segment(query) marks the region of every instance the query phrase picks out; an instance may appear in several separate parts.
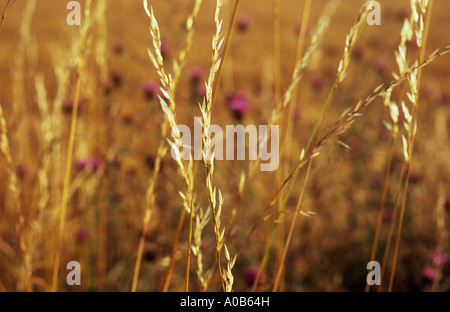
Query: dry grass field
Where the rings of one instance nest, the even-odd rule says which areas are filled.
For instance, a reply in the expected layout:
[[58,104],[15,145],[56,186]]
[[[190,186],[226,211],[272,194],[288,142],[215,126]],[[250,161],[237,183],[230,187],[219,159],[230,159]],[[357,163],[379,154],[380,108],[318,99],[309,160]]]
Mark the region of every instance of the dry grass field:
[[[151,0],[147,12],[141,0],[81,0],[82,26],[68,26],[66,0],[0,1],[1,14],[9,2],[0,32],[0,291],[450,291],[449,243],[450,209],[450,54],[450,2],[446,0],[381,0],[381,25],[367,25],[364,0],[237,0],[224,0],[220,8],[214,0]],[[279,125],[279,167],[273,171],[260,171],[259,160],[216,160],[173,160],[169,141],[177,143],[181,138],[170,134],[176,124],[194,128],[194,117],[201,117],[204,125]],[[381,287],[366,287],[367,263],[373,259],[381,263]],[[68,286],[66,263],[77,260],[81,267],[81,286]]]

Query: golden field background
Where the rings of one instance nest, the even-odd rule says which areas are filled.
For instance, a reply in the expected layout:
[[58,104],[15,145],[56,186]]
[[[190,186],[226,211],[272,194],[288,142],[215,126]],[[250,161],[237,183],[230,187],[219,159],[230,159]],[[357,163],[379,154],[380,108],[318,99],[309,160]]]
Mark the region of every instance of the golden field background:
[[[80,95],[84,102],[79,111],[71,189],[64,232],[58,287],[60,291],[130,291],[145,211],[145,194],[152,175],[164,117],[156,98],[147,99],[143,90],[145,81],[159,81],[146,51],[152,44],[148,29],[150,25],[141,1],[107,0],[105,37],[95,23],[91,30],[92,38],[86,51],[87,62],[83,73]],[[21,33],[28,1],[16,1],[8,10],[4,25],[0,32],[0,103],[3,108],[24,217],[32,274],[32,291],[47,291],[51,289],[53,263],[56,250],[60,201],[71,115],[62,106],[74,96],[75,72],[73,48],[79,42],[80,27],[66,25],[66,1],[37,1],[30,28]],[[299,218],[287,256],[281,286],[285,291],[364,291],[365,283],[383,186],[390,136],[382,122],[389,120],[389,113],[378,98],[340,139],[329,143],[314,162],[302,206],[304,210],[315,211],[315,216]],[[449,266],[444,264],[434,283],[424,276],[424,269],[433,265],[431,256],[437,251],[448,254],[450,167],[449,155],[450,105],[450,58],[447,54],[424,68],[420,89],[420,109],[406,209],[394,287],[394,291],[450,291]],[[275,104],[274,78],[273,0],[242,0],[239,12],[248,14],[252,20],[247,31],[234,31],[217,101],[212,114],[213,123],[223,126],[234,124],[267,124]],[[235,254],[252,232],[233,270],[236,291],[251,290],[246,281],[247,271],[261,263],[272,226],[270,217],[251,231],[270,201],[276,173],[258,171],[251,180],[241,200],[238,193],[241,171],[248,171],[249,161],[217,161],[214,181],[225,196],[222,221],[227,230],[226,243],[231,254]],[[335,78],[347,35],[357,16],[362,0],[344,0],[332,18],[324,39],[308,65],[298,88],[298,98],[292,118],[292,140],[287,143],[289,152],[280,164],[283,178],[294,169],[295,162],[306,144]],[[392,81],[392,71],[397,71],[395,56],[402,26],[401,12],[409,7],[409,1],[382,1],[382,26],[366,26],[357,44],[364,56],[352,58],[347,78],[340,87],[327,114],[322,135],[338,120],[344,110],[369,95],[378,84]],[[163,160],[156,191],[156,200],[146,240],[138,287],[139,291],[160,291],[165,278],[178,222],[183,208],[179,192],[186,187],[169,152]],[[0,153],[0,291],[24,290],[24,267],[20,243],[19,217],[8,180],[10,172],[4,157]],[[194,116],[200,116],[199,97],[190,80],[190,68],[203,67],[205,80],[211,64],[211,39],[215,30],[214,17],[215,1],[204,0],[196,24],[194,42],[176,94],[178,123],[192,126]],[[184,44],[186,20],[194,1],[181,0],[169,1],[151,1],[164,40],[170,48],[165,60],[169,65]],[[296,28],[301,19],[304,0],[280,0],[280,18],[281,90],[288,88],[294,66],[298,35]],[[264,281],[257,289],[271,291],[280,255],[300,192],[301,182],[299,178],[287,202],[286,211],[270,251]],[[396,223],[394,208],[404,162],[400,137],[396,145],[377,258],[381,262],[390,226]],[[426,55],[450,43],[450,1],[434,0]],[[189,224],[185,218],[169,291],[184,291]],[[215,268],[208,291],[220,290],[215,253],[214,231],[211,222],[203,232],[203,257],[205,269]],[[43,103],[42,91],[36,85],[36,77],[43,77],[50,115],[60,121],[61,129],[52,129],[53,141],[46,143],[42,127],[47,119],[39,105]],[[227,96],[238,90],[250,96],[251,110],[240,120],[236,120],[227,105]],[[78,260],[82,268],[82,286],[72,287],[65,284],[65,263]],[[196,179],[197,202],[204,209],[208,208],[205,184],[205,170],[201,161]],[[307,44],[327,1],[312,1]],[[99,170],[77,170],[76,162],[87,157],[99,159]],[[222,16],[227,34],[234,1],[225,1]],[[54,101],[61,89],[58,70],[69,73],[62,101]],[[191,260],[190,290],[198,290],[195,260]],[[99,43],[105,43],[104,66],[99,65]],[[230,228],[226,227],[237,202],[237,217]],[[105,79],[116,80],[105,94]],[[49,185],[44,191],[43,173]]]

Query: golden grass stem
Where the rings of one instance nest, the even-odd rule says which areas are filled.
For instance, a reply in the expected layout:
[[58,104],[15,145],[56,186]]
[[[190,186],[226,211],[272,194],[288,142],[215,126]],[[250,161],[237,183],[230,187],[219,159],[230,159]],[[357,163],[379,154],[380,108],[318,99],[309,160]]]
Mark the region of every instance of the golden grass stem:
[[218,91],[223,73],[224,69],[225,62],[228,54],[232,36],[237,17],[239,11],[240,1],[242,0],[236,0],[233,10],[233,12],[228,32],[223,49],[223,52],[220,65],[216,75],[216,79],[213,90],[211,103],[211,111],[215,104],[217,97]]
[[[274,186],[271,194],[274,195],[276,191],[280,186],[281,181],[284,170],[289,164],[289,162],[283,160],[286,154],[288,156],[288,149],[293,146],[290,144],[285,144],[286,140],[290,141],[291,137],[290,125],[291,123],[292,105],[296,103],[298,88],[295,88],[293,92],[292,99],[288,104],[287,107],[283,109],[283,120],[282,125],[279,157],[280,157],[281,169],[276,171],[276,176]],[[312,0],[305,0],[303,9],[301,27],[297,43],[296,59],[294,64],[298,64],[301,60],[305,42],[306,40],[307,26],[309,19],[311,8],[311,4]],[[275,219],[271,219],[271,227],[278,228],[278,239],[279,243],[277,245],[277,267],[279,266],[282,256],[282,244],[284,240],[284,223],[280,222],[277,222],[277,226],[274,227],[274,223]],[[278,213],[282,213],[283,203],[280,199],[278,202]],[[276,106],[280,100],[282,99],[276,97]],[[262,274],[262,267],[259,268],[258,274]],[[278,16],[278,24],[278,29],[279,27],[279,13]],[[278,91],[281,91],[281,84]],[[277,5],[279,10],[279,2]],[[277,32],[275,32],[275,36],[277,36]],[[275,213],[272,214],[275,218]],[[277,47],[275,43],[275,50]],[[279,52],[279,45],[277,51]],[[269,246],[272,245],[270,241]],[[278,37],[279,35],[279,29],[278,30]],[[279,37],[278,39],[278,45],[279,43]],[[279,65],[279,59],[277,65]],[[280,72],[280,70],[274,72]],[[281,288],[283,289],[283,284]]]
[[274,35],[273,37],[274,43],[273,47],[274,51],[274,82],[275,104],[277,106],[281,105],[281,54],[280,56],[281,50],[280,21],[280,0],[273,0],[273,27]]
[[134,272],[133,276],[131,292],[136,292],[138,281],[139,274],[141,263],[142,257],[145,241],[145,235],[147,232],[149,223],[145,221],[143,232],[142,230],[141,235],[138,247],[138,255],[136,260]]
[[[184,180],[187,189],[185,194],[180,193],[183,199],[183,209],[185,210],[180,216],[179,222],[171,255],[170,262],[163,286],[163,291],[167,291],[169,286],[175,259],[178,244],[185,216],[185,212],[193,213],[194,201],[194,178],[192,161],[189,161],[187,168],[183,157],[181,157],[183,146],[178,128],[176,111],[175,96],[176,87],[183,68],[184,68],[187,54],[192,45],[195,17],[197,16],[202,0],[196,0],[192,14],[188,18],[186,23],[187,35],[185,42],[185,48],[180,53],[177,59],[174,63],[174,72],[173,76],[166,73],[164,62],[161,52],[161,42],[159,26],[152,7],[149,10],[148,1],[143,0],[144,9],[150,20],[150,33],[153,40],[154,52],[148,50],[150,58],[159,76],[163,87],[161,91],[165,94],[165,98],[158,96],[163,111],[165,115],[165,120],[163,128],[169,126],[174,133],[178,133],[173,142],[169,140],[169,144],[180,153],[177,162],[181,174]],[[188,251],[188,259],[191,255]],[[164,143],[165,135],[162,140]],[[178,143],[178,150],[176,146]]]
[[[403,185],[402,181],[399,182],[397,194],[394,203],[394,208],[392,216],[392,222],[389,228],[388,236],[383,256],[381,268],[381,285],[377,286],[377,290],[379,293],[382,289],[383,281],[384,272],[385,273],[390,251],[396,224],[395,219],[396,221],[398,213],[400,206],[400,199],[401,195],[400,191],[402,190]],[[402,169],[400,176],[401,177],[405,176],[406,168],[406,164]]]
[[185,292],[188,292],[189,290],[190,263],[191,255],[192,238],[193,232],[194,214],[194,210],[193,208],[190,214],[189,227],[188,246],[188,252],[186,268],[185,281]]
[[312,161],[310,159],[302,186],[299,198],[298,197],[297,205],[293,217],[287,238],[283,250],[280,266],[278,270],[275,278],[274,285],[272,291],[276,293],[281,276],[290,242],[291,241],[297,218],[300,213],[301,204],[306,187],[312,165]]
[[164,140],[167,134],[168,125],[164,122],[162,129],[162,137],[158,150],[153,174],[151,182],[149,187],[146,193],[146,208],[142,231],[139,243],[137,256],[133,278],[131,291],[134,292],[136,291],[138,282],[140,268],[143,252],[144,246],[151,218],[151,209],[154,204],[154,190],[156,186],[162,158],[166,152],[164,148],[165,144]]
[[85,8],[85,21],[81,32],[79,57],[76,72],[76,78],[74,96],[74,103],[72,113],[70,130],[68,147],[66,161],[63,190],[61,204],[57,242],[57,246],[53,268],[52,291],[56,293],[58,286],[58,276],[64,231],[68,197],[69,193],[71,169],[77,121],[78,106],[80,97],[81,85],[81,80],[84,64],[84,57],[87,40],[88,29],[90,24],[90,9],[92,0],[87,0]]
[[14,0],[8,0],[8,1],[3,12],[0,23],[0,32],[2,28],[3,27],[4,21],[6,17],[8,8],[10,8],[8,7],[16,1]]
[[176,253],[178,248],[178,245],[182,229],[184,222],[186,212],[185,208],[184,210],[183,208],[179,218],[177,229],[175,236],[174,242],[171,253],[169,266],[167,271],[166,274],[162,289],[162,292],[167,292],[169,287],[172,274],[174,266]]
[[[309,46],[303,57],[295,65],[292,75],[290,84],[288,88],[285,92],[282,101],[282,105],[275,105],[269,124],[272,125],[276,124],[280,115],[284,114],[285,118],[286,109],[290,104],[291,96],[297,87],[303,75],[303,71],[308,64],[313,53],[318,47],[323,39],[326,30],[329,26],[330,18],[334,13],[341,0],[331,0],[326,7],[317,24],[316,30],[313,35]],[[258,159],[251,164],[248,174],[245,177],[240,190],[239,191],[239,198],[234,207],[232,217],[227,227],[230,228],[236,214],[237,209],[250,180],[253,176],[260,160],[258,154]],[[275,192],[271,195],[271,200],[264,213],[265,214],[271,209],[283,188],[297,171],[296,171],[286,179],[285,179],[280,187],[274,188]],[[266,243],[265,253],[269,251],[269,247]],[[263,219],[259,218],[257,224],[261,223]],[[268,135],[264,141],[267,143]],[[274,214],[274,210],[270,215],[270,216]],[[273,226],[277,227],[277,223]],[[264,259],[268,255],[264,255]],[[266,239],[266,242],[271,241]],[[296,178],[294,177],[294,183]]]
[[[394,150],[396,139],[396,133],[391,138],[386,168],[385,174],[385,178],[383,188],[379,211],[378,213],[377,222],[374,240],[371,251],[370,262],[375,260],[376,253],[378,246],[379,236],[381,231],[381,227],[382,219],[384,212],[387,193],[389,186],[390,176],[393,158],[394,154]],[[365,291],[368,292],[371,286],[366,282]]]
[[22,203],[20,197],[20,192],[17,184],[17,180],[9,142],[6,121],[3,112],[2,106],[0,103],[0,150],[6,159],[9,182],[9,188],[11,191],[14,198],[17,210],[19,222],[20,244],[21,253],[23,258],[24,274],[22,282],[25,289],[29,293],[32,289],[32,282],[31,284],[32,276],[29,249],[29,239],[26,231],[25,216]]
[[[397,231],[397,235],[395,245],[393,261],[388,291],[392,292],[395,275],[401,237],[404,217],[406,206],[408,186],[409,186],[409,179],[411,170],[412,156],[414,146],[417,123],[419,104],[419,92],[422,72],[422,68],[417,68],[416,72],[417,74],[415,87],[410,79],[411,88],[414,98],[412,120],[410,123],[410,128],[408,132],[408,153],[407,166],[403,192],[399,223]],[[431,15],[433,3],[433,0],[429,0],[429,2],[419,5],[421,12],[421,17],[426,19],[424,28],[422,30],[419,25],[419,30],[416,35],[421,37],[422,41],[419,52],[418,63],[422,63],[424,59],[430,25]]]
[[410,174],[410,165],[408,164],[407,166],[403,189],[402,200],[400,214],[399,222],[398,226],[396,239],[394,253],[392,268],[390,278],[388,290],[390,292],[392,291],[394,280],[398,255],[400,240],[401,236],[405,210],[407,196],[407,192]]

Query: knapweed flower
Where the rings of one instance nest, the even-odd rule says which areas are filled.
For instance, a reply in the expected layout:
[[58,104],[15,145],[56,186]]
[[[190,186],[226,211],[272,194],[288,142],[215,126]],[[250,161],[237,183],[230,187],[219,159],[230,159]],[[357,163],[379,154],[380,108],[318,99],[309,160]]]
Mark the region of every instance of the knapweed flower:
[[75,165],[76,169],[80,170],[85,170],[89,169],[93,172],[97,172],[100,168],[102,165],[102,161],[99,157],[93,156],[95,157],[85,157],[78,159],[75,161]]
[[201,85],[197,88],[197,92],[199,96],[204,97],[206,97],[207,93],[206,90],[206,86],[203,84]]
[[[299,22],[295,24],[294,31],[296,35],[300,35],[301,30],[302,26],[302,24],[303,23]],[[306,34],[309,34],[310,32],[310,27],[308,24],[306,27]]]
[[365,47],[362,45],[356,45],[353,50],[352,52],[352,56],[356,59],[358,60],[362,59],[365,55]]
[[23,180],[25,177],[28,171],[25,165],[21,164],[16,166],[16,176],[21,180]]
[[89,237],[89,233],[87,229],[83,227],[79,227],[75,232],[75,239],[78,244],[82,244],[86,242],[87,241]]
[[423,276],[427,279],[431,281],[435,280],[436,274],[435,268],[434,268],[430,266],[426,266],[423,270]]
[[434,252],[431,257],[434,264],[437,265],[444,265],[448,262],[449,258],[449,257],[446,253],[442,252]]
[[407,44],[409,48],[413,49],[417,49],[418,47],[417,36],[414,34],[413,34],[410,40],[407,41]]
[[406,19],[410,17],[411,12],[409,8],[405,6],[401,6],[403,7],[398,8],[396,12],[397,19],[402,20]]
[[378,57],[374,60],[374,64],[373,65],[376,70],[380,72],[382,72],[386,70],[388,66],[388,64],[387,60],[383,57]]
[[113,50],[116,55],[119,55],[123,54],[124,48],[125,47],[121,44],[116,44],[113,48]]
[[160,95],[160,88],[158,83],[154,81],[148,81],[144,83],[142,88],[147,99],[148,100],[152,99],[158,95],[159,93]]
[[145,157],[145,162],[148,168],[152,170],[155,168],[155,156],[154,156],[150,154]]
[[109,76],[112,80],[113,83],[115,87],[119,87],[121,86],[123,82],[122,75],[120,73],[116,72],[111,72],[109,75]]
[[295,107],[292,111],[292,118],[296,120],[300,120],[302,117],[302,112],[301,108],[297,107]]
[[357,151],[361,151],[364,145],[364,141],[359,138],[355,136],[351,136],[346,142],[346,143],[351,150]]
[[250,100],[248,95],[242,92],[234,92],[229,98],[228,105],[229,103],[229,108],[237,120],[241,120],[244,115],[248,112],[250,111]]
[[105,95],[109,95],[114,88],[115,86],[114,82],[111,76],[109,74],[108,76],[103,79],[102,79],[100,83],[102,88],[104,91]]
[[163,58],[165,58],[169,55],[171,48],[171,46],[169,42],[165,40],[162,40],[161,43],[161,54]]
[[200,82],[204,75],[204,71],[203,68],[196,66],[194,67],[192,67],[190,71],[190,78],[191,82],[194,86],[198,86],[199,82]]
[[442,93],[441,96],[440,100],[441,104],[449,104],[450,102],[450,93]]
[[313,89],[318,91],[322,89],[325,83],[325,79],[322,76],[318,75],[311,79],[311,86]]
[[252,20],[251,16],[245,13],[242,13],[239,17],[237,22],[238,30],[241,32],[245,32],[251,24]]
[[149,262],[153,262],[156,258],[156,253],[154,249],[151,249],[149,248],[145,250],[143,256],[145,260]]
[[[247,287],[251,288],[254,284],[258,275],[259,269],[258,265],[254,267],[250,268],[245,271],[245,276],[244,276]],[[265,276],[263,272],[262,272],[259,277],[259,279],[257,283],[257,286],[259,286],[265,283]]]
[[[74,107],[74,99],[68,99],[63,102],[63,107],[62,107],[64,112],[67,113],[72,113],[72,111]],[[83,107],[85,105],[85,101],[83,99],[79,99],[78,102],[78,111],[80,111]]]

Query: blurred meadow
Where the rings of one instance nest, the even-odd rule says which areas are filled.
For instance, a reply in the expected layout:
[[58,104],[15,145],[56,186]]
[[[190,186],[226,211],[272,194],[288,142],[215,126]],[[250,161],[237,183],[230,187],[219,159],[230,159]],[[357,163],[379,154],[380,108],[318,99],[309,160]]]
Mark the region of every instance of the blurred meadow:
[[[215,42],[216,54],[223,57],[220,69],[213,65],[216,0],[150,0],[161,42],[141,0],[81,0],[82,26],[68,26],[66,0],[16,1],[8,6],[0,34],[0,291],[336,291],[450,291],[448,230],[450,225],[450,55],[444,55],[450,48],[450,2],[445,0],[381,1],[381,25],[367,26],[363,0],[237,0],[224,0],[220,10],[222,46]],[[167,138],[172,140],[170,118],[193,129],[194,117],[202,117],[202,111],[216,125],[280,125],[280,161],[277,171],[262,172],[252,160],[174,161]],[[367,262],[377,260],[382,266],[382,287],[366,288]],[[77,260],[81,266],[82,286],[68,286],[66,264]],[[159,53],[166,73],[155,70]],[[418,20],[414,20],[411,4],[416,7]],[[9,1],[1,0],[1,14]],[[197,16],[193,6],[201,3]],[[427,66],[414,67],[416,61]],[[148,51],[157,59],[153,63]]]

